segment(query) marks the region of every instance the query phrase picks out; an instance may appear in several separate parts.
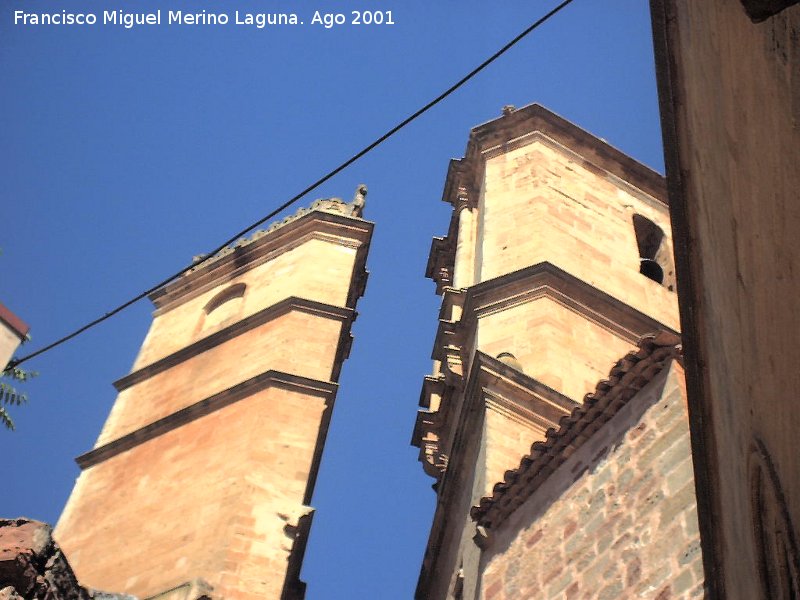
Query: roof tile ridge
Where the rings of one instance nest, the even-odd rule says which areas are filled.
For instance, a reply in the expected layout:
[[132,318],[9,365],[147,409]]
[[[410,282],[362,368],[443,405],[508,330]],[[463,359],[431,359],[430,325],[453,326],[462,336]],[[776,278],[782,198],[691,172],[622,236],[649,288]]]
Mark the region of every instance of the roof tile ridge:
[[492,489],[492,495],[481,498],[477,506],[471,507],[470,514],[473,520],[482,522],[488,513],[502,504],[512,503],[507,497],[510,488],[530,482],[549,467],[551,462],[567,447],[608,407],[620,399],[614,414],[659,373],[671,359],[681,360],[682,350],[680,337],[672,333],[663,331],[658,333],[645,335],[638,341],[637,348],[618,360],[610,370],[608,378],[598,382],[594,392],[585,394],[583,404],[574,408],[571,413],[560,418],[557,429],[552,427],[546,431],[545,439],[533,442],[529,453],[522,458],[518,467],[504,473],[503,481],[496,483]]

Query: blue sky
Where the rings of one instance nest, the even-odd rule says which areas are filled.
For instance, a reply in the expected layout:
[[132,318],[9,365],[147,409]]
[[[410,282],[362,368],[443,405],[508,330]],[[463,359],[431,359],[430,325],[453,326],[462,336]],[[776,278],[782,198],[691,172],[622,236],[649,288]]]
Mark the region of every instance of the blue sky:
[[[4,225],[0,245],[0,299],[32,326],[31,351],[129,299],[270,211],[442,91],[558,2],[534,1],[381,0],[316,3],[299,0],[105,0],[1,0],[0,5],[0,195]],[[431,236],[445,234],[450,208],[440,200],[448,159],[462,156],[470,128],[500,115],[502,105],[539,102],[657,170],[663,169],[648,8],[645,0],[577,0],[450,98],[299,203],[329,196],[351,197],[358,182],[370,187],[365,217],[377,223],[369,263],[371,275],[354,328],[355,344],[345,368],[314,501],[317,511],[304,569],[309,599],[411,599],[436,499],[410,441],[422,378],[428,372],[439,301],[424,273]],[[112,381],[127,373],[149,324],[151,305],[145,301],[70,343],[28,363],[41,376],[26,386],[31,403],[15,411],[16,433],[0,432],[1,517],[29,516],[55,523],[78,473],[73,458],[91,448],[114,399]],[[112,9],[235,12],[296,12],[307,24],[293,27],[89,26],[14,26],[13,12],[99,12]],[[395,25],[322,27],[309,25],[317,9],[349,14],[353,9],[391,11]]]

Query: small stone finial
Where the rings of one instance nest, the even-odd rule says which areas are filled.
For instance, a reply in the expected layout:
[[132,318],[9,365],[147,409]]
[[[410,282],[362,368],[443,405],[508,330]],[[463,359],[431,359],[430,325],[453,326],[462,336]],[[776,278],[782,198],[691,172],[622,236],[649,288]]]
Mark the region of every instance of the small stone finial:
[[507,352],[502,352],[497,355],[497,359],[509,366],[521,372],[524,372],[523,368],[521,364],[514,354]]
[[364,184],[358,184],[352,203],[353,207],[353,215],[358,217],[362,216],[366,201],[366,197],[368,190],[367,186]]
[[514,105],[509,104],[502,107],[502,115],[505,116],[509,115],[514,112],[515,112],[516,109]]

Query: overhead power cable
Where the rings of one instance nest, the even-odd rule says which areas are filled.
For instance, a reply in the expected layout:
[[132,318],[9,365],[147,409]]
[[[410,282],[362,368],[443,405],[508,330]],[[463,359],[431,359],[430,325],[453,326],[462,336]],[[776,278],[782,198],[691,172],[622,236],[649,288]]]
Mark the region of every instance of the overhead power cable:
[[115,315],[181,276],[190,268],[195,268],[204,263],[255,228],[263,224],[345,169],[442,101],[478,74],[532,32],[570,4],[574,0],[565,0],[533,23],[450,87],[341,164],[260,219],[234,235],[197,262],[164,279],[128,301],[70,333],[36,351],[10,362],[7,368],[12,368],[63,344]]

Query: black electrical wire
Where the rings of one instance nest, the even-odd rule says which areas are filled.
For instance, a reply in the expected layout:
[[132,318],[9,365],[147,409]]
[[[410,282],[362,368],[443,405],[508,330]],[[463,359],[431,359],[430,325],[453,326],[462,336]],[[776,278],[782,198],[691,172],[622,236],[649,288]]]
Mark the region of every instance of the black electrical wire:
[[190,268],[195,268],[207,261],[253,229],[263,224],[336,175],[432,108],[461,87],[533,31],[543,24],[574,0],[565,0],[538,20],[533,23],[453,85],[357,153],[262,218],[236,234],[198,261],[163,280],[110,311],[61,338],[32,353],[11,361],[5,369],[8,370],[65,343],[91,328],[99,324],[146,297],[153,292],[181,276]]

